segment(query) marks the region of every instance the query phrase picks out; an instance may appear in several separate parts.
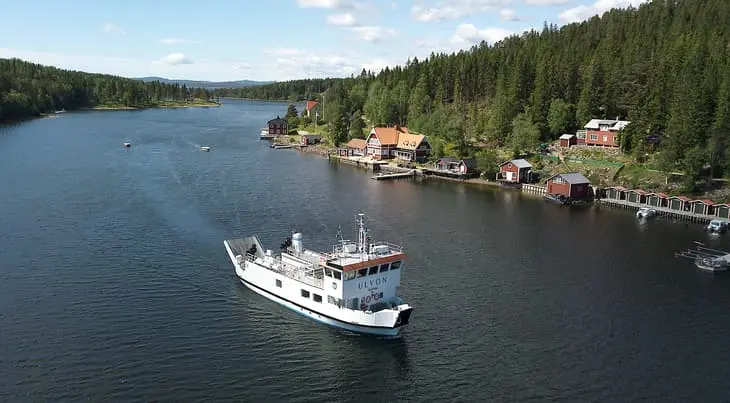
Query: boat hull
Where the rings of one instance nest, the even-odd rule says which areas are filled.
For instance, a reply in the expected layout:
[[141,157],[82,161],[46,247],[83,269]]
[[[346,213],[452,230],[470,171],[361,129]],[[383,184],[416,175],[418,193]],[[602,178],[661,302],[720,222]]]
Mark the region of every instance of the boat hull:
[[348,331],[357,333],[391,337],[397,337],[400,333],[400,327],[394,328],[378,328],[359,326],[347,323],[327,316],[302,306],[280,297],[254,285],[239,277],[242,284],[252,291],[293,311],[311,319],[317,322]]

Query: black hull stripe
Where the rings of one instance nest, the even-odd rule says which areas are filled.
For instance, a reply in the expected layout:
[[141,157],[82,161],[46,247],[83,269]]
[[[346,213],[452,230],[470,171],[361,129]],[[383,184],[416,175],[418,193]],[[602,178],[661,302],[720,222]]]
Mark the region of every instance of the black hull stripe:
[[356,326],[369,328],[388,329],[394,329],[397,327],[379,326],[362,324],[343,321],[339,319],[330,316],[313,310],[309,308],[287,299],[273,293],[258,286],[239,277],[239,279],[247,285],[251,286],[267,294],[275,297],[279,299],[287,302],[307,311],[313,312],[319,315],[335,321],[341,323],[352,326]]

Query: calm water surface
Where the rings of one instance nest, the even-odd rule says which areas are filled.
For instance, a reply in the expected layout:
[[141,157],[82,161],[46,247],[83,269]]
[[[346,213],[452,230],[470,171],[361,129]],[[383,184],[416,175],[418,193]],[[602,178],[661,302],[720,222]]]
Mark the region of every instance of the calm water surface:
[[[272,150],[256,136],[268,118],[286,113],[286,103],[228,101],[222,108],[74,113],[0,128],[0,400],[5,401],[229,401],[543,401],[728,401],[730,397],[730,275],[702,273],[672,255],[697,239],[730,249],[729,237],[709,238],[700,226],[659,220],[640,225],[630,213],[607,208],[565,209],[513,193],[431,181],[376,182],[362,171],[291,150]],[[346,233],[354,229],[352,215],[360,209],[368,213],[375,236],[404,244],[409,256],[402,285],[402,296],[416,308],[410,325],[396,341],[346,335],[300,317],[248,291],[237,281],[222,244],[223,239],[256,233],[274,250],[296,224],[310,247],[327,247],[341,224]],[[212,147],[210,154],[198,151],[200,144]]]

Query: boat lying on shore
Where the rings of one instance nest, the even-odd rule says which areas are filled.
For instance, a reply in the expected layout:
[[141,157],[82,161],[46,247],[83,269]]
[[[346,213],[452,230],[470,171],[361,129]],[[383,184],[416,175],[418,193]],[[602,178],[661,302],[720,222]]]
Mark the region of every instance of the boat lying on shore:
[[253,291],[298,313],[322,323],[353,332],[385,336],[397,336],[403,326],[408,324],[413,308],[402,301],[398,294],[405,255],[401,246],[386,242],[372,242],[366,227],[363,214],[357,214],[358,242],[343,240],[340,234],[338,243],[332,247],[332,252],[319,252],[303,248],[303,235],[297,231],[281,245],[282,252],[275,256],[270,249],[264,250],[256,235],[240,239],[224,240],[224,246],[234,266],[236,275],[243,284]]
[[705,271],[716,272],[727,271],[730,266],[730,252],[709,248],[702,243],[695,240],[696,248],[676,253],[675,257],[685,258],[693,261],[696,267]]

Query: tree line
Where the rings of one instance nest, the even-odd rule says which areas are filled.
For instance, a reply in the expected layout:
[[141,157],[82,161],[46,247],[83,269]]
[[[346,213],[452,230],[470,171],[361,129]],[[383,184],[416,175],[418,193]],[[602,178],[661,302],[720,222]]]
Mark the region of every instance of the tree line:
[[210,100],[214,95],[211,91],[199,88],[188,88],[183,85],[161,83],[157,81],[146,83],[138,80],[109,75],[95,74],[60,69],[15,59],[0,59],[0,121],[24,118],[64,109],[70,110],[101,105],[112,105],[134,107],[151,107],[167,101],[184,101],[192,99]]
[[434,53],[424,60],[411,59],[405,65],[385,69],[377,74],[365,71],[359,75],[343,79],[289,81],[264,86],[221,91],[225,94],[258,99],[326,99],[324,118],[331,123],[331,139],[337,143],[344,141],[351,135],[345,129],[355,117],[365,116],[370,125],[403,125],[426,134],[448,152],[468,155],[495,147],[509,147],[516,152],[532,150],[539,142],[553,139],[564,133],[573,133],[593,118],[628,120],[632,122],[620,136],[621,149],[642,162],[650,153],[658,151],[657,163],[663,170],[683,170],[691,180],[710,164],[719,174],[730,166],[730,0],[655,0],[638,8],[616,9],[582,22],[560,27],[551,25],[510,37],[491,45],[485,42],[454,54]]

